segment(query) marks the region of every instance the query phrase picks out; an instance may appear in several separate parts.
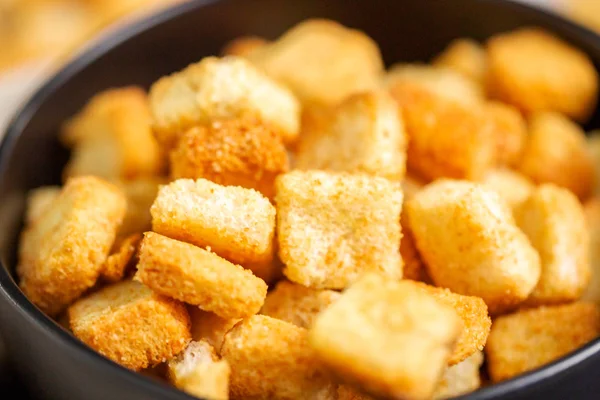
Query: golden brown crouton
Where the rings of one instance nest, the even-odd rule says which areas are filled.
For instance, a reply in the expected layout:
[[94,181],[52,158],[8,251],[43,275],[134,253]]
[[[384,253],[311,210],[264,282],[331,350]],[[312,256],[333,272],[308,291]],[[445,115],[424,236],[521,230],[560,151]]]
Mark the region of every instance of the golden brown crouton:
[[366,271],[380,272],[395,280],[402,276],[402,260],[398,249],[401,237],[400,218],[402,195],[399,185],[383,178],[359,174],[331,173],[320,171],[294,171],[279,176],[276,181],[277,231],[280,258],[285,265],[284,273],[289,280],[309,287],[339,289],[344,288]]
[[47,208],[37,220],[22,233],[19,251],[19,262],[17,269],[21,289],[31,301],[50,316],[54,316],[94,285],[101,271],[125,212],[125,197],[115,186],[95,177],[80,177],[69,179],[58,196]]
[[527,305],[559,304],[575,300],[579,298],[589,283],[591,274],[590,259],[590,239],[583,208],[577,198],[569,191],[551,184],[543,184],[533,191],[527,200],[515,209],[514,215],[518,225],[527,236],[535,249],[539,252],[541,261],[541,274],[538,284],[527,300]]
[[303,103],[336,104],[351,94],[376,88],[380,74],[383,72],[383,63],[379,49],[376,43],[362,32],[347,28],[333,21],[312,19],[302,22],[285,33],[277,40],[254,51],[247,57],[274,78],[291,88]]
[[219,184],[229,186],[239,186],[258,190],[265,196],[270,198],[274,197],[274,180],[277,175],[288,170],[288,158],[286,150],[277,132],[268,125],[252,118],[231,120],[215,121],[204,127],[193,128],[184,134],[170,156],[171,175],[173,179],[188,178],[194,179],[204,178]]
[[242,319],[238,318],[223,318],[213,313],[204,311],[197,307],[191,306],[188,309],[192,324],[192,338],[197,341],[204,340],[213,346],[218,354],[220,354],[220,350],[226,333],[234,327]]
[[139,233],[128,236],[113,246],[114,252],[108,256],[103,266],[101,275],[103,280],[114,283],[122,280],[125,275],[126,271],[139,247],[139,244],[142,239],[142,235]]
[[442,379],[435,392],[433,399],[438,400],[453,398],[477,390],[481,384],[480,373],[479,369],[483,362],[484,357],[482,351],[478,351],[466,359],[458,364],[447,368],[443,375]]
[[256,315],[239,323],[227,333],[221,351],[222,357],[228,361],[231,367],[230,394],[233,400],[249,400],[271,398],[283,400],[332,400],[336,399],[336,385],[332,383],[316,358],[308,343],[306,330],[290,323],[265,316]]
[[583,300],[590,301],[600,305],[600,198],[596,197],[587,201],[584,205],[584,214],[586,219],[586,223],[590,237],[590,254],[591,276],[590,281],[586,290],[580,299]]
[[268,294],[260,313],[275,318],[285,321],[304,328],[309,328],[318,314],[338,299],[341,295],[337,292],[329,290],[321,290],[308,288],[288,281],[280,281],[272,291]]
[[583,132],[580,127],[560,114],[546,112],[533,114],[529,122],[529,134],[520,165],[520,171],[537,183],[552,183],[569,189],[581,199],[585,199],[592,192],[594,183],[594,168],[592,159],[586,147],[586,140]]
[[502,101],[515,105],[525,112],[546,111],[556,111],[578,120],[586,120],[595,105],[598,88],[598,75],[590,59],[586,54],[547,32],[537,28],[524,28],[507,33],[494,36],[487,42],[487,50],[489,70],[488,81],[490,93]]
[[151,229],[151,218],[150,209],[158,193],[160,184],[164,182],[162,178],[142,178],[119,183],[119,186],[125,194],[127,199],[127,210],[122,224],[117,234],[121,237],[125,237],[134,234],[147,231]]
[[472,80],[478,84],[483,86],[486,78],[487,70],[487,56],[485,50],[482,45],[471,39],[465,38],[461,38],[450,42],[443,52],[436,57],[433,62],[434,66],[449,68]]
[[347,385],[339,385],[337,392],[337,400],[373,400],[373,398],[369,396],[364,394],[352,387]]
[[567,354],[597,337],[600,333],[600,312],[595,304],[581,302],[555,306],[543,306],[538,308],[522,310],[512,314],[499,317],[495,320],[485,349],[488,371],[493,382],[505,380],[547,364]]
[[264,281],[252,275],[250,271],[235,265],[207,250],[151,232],[146,232],[140,246],[138,270],[134,278],[159,293],[212,312],[224,318],[242,318],[258,313],[264,302],[267,290],[267,286]]
[[396,281],[377,274],[366,274],[345,291],[340,298],[317,317],[309,333],[309,341],[321,361],[346,383],[355,384],[367,393],[384,398],[429,399],[433,392],[452,352],[453,347],[460,333],[461,321],[452,308],[440,302],[410,281]]
[[427,274],[424,264],[416,246],[414,236],[410,227],[409,220],[405,209],[401,214],[401,223],[402,237],[399,248],[403,263],[403,278],[411,280],[428,282],[430,279]]
[[429,274],[437,286],[450,288],[454,293],[482,297],[492,314],[498,313],[512,308],[527,298],[537,284],[540,274],[540,257],[516,224],[509,208],[496,193],[485,188],[479,184],[463,181],[440,180],[429,185],[419,192],[407,204],[408,215],[418,249],[427,266]]
[[28,226],[38,219],[50,206],[55,199],[59,196],[61,189],[59,186],[44,186],[32,190],[28,193],[25,221]]
[[290,143],[294,141],[299,131],[300,106],[292,93],[284,87],[273,81],[242,58],[228,56],[223,58],[209,57],[178,72],[162,78],[153,84],[150,93],[150,101],[154,122],[154,129],[160,143],[168,149],[174,146],[181,134],[194,126],[207,124],[215,120],[238,118],[246,115],[255,116],[273,125],[279,132],[283,140]]
[[483,179],[481,183],[488,189],[494,191],[513,209],[518,206],[526,200],[535,188],[534,184],[526,177],[518,172],[513,170],[502,168],[490,170]]
[[230,55],[235,56],[246,57],[250,55],[257,50],[263,47],[269,43],[266,39],[256,36],[243,36],[235,39],[226,44],[221,53],[225,56]]
[[355,172],[361,172],[400,181],[405,175],[407,138],[395,101],[385,92],[366,92],[351,96],[338,106],[322,130],[318,129],[304,135],[296,154],[296,167],[305,170],[314,169]]
[[169,380],[178,388],[198,398],[216,400],[228,400],[228,392],[230,369],[229,364],[224,360],[219,360],[213,347],[207,341],[194,341],[189,344],[187,348],[175,358],[168,362],[168,372]]
[[71,328],[76,337],[101,354],[125,367],[136,371],[159,363],[176,355],[184,349],[190,340],[190,322],[185,306],[177,301],[158,295],[140,283],[129,281],[125,281],[104,288],[76,302],[68,309]]
[[496,160],[498,164],[511,166],[516,164],[520,159],[526,142],[527,134],[527,126],[524,118],[515,107],[499,102],[489,102],[484,105],[484,111],[488,116],[492,122],[494,140],[496,144]]

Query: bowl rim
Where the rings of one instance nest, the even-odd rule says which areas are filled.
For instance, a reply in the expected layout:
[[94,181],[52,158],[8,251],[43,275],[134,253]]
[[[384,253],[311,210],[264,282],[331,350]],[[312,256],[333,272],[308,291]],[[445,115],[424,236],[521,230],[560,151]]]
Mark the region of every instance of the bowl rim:
[[[81,70],[120,44],[163,23],[222,0],[188,0],[153,13],[129,24],[100,35],[74,54],[57,72],[45,79],[18,109],[5,129],[5,134],[0,144],[0,181],[5,179],[5,169],[12,150],[24,128],[49,95],[68,81]],[[86,362],[95,362],[116,374],[120,372],[125,380],[132,384],[139,385],[144,391],[173,400],[199,400],[174,387],[123,367],[96,352],[69,333],[31,303],[19,288],[7,266],[0,259],[0,296],[25,318],[66,347],[72,347],[75,355]],[[600,337],[549,364],[548,364],[505,381],[481,388],[468,394],[456,397],[455,400],[490,400],[508,396],[521,390],[532,390],[552,377],[565,373],[574,366],[600,353]],[[483,3],[494,3],[513,10],[533,14],[592,45],[600,58],[600,36],[590,30],[555,13],[513,0],[471,0]]]

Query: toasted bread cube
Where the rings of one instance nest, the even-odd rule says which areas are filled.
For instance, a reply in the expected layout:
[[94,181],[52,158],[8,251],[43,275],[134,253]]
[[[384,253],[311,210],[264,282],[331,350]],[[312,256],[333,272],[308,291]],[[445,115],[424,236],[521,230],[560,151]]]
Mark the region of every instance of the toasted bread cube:
[[125,211],[125,197],[115,186],[95,177],[79,177],[68,180],[58,196],[47,208],[37,220],[23,231],[20,244],[17,271],[20,281],[20,287],[28,298],[43,311],[51,316],[55,316],[96,283],[112,245]]
[[403,210],[401,216],[401,221],[402,237],[399,249],[403,263],[403,278],[405,279],[419,281],[429,281],[430,279],[427,275],[425,266],[416,246],[415,240],[410,225],[406,210]]
[[534,248],[539,252],[541,261],[541,275],[536,287],[527,300],[527,305],[559,304],[575,300],[579,298],[588,285],[591,275],[590,258],[590,238],[582,205],[574,195],[569,191],[551,184],[543,184],[536,189],[525,202],[515,209],[514,213],[517,224],[528,237]]
[[230,394],[233,399],[257,399],[274,398],[284,400],[310,400],[315,399],[332,400],[336,399],[336,385],[332,383],[315,356],[308,343],[306,330],[281,320],[259,315],[255,315],[239,323],[227,333],[221,351],[222,357],[229,362],[231,367]]
[[162,178],[143,178],[122,182],[119,185],[125,194],[127,199],[127,210],[122,224],[117,234],[121,237],[126,237],[130,235],[151,230],[152,222],[150,211],[152,205],[157,196],[160,184],[164,183]]
[[526,299],[533,290],[540,276],[540,257],[523,232],[517,227],[510,210],[497,194],[479,184],[462,181],[440,180],[429,185],[415,195],[407,205],[408,215],[418,249],[427,266],[429,274],[436,285],[448,288],[458,294],[481,297],[486,303],[491,313],[496,314],[512,308]]
[[125,367],[136,371],[159,363],[176,355],[185,349],[191,338],[190,331],[190,320],[184,305],[176,301],[157,294],[140,283],[129,281],[124,281],[104,288],[76,302],[68,309],[70,324],[74,335],[86,344],[101,354]]
[[255,36],[242,36],[244,37],[239,37],[231,41],[223,48],[222,53],[225,56],[230,55],[232,56],[247,57],[259,49],[269,44],[269,41],[261,37]]
[[530,178],[536,183],[552,183],[567,188],[577,195],[580,199],[584,199],[592,193],[594,182],[594,168],[593,161],[587,147],[584,133],[580,127],[559,114],[555,113],[537,113],[532,116],[529,122],[530,132],[519,168],[522,173]]
[[296,155],[296,167],[302,169],[316,169],[355,172],[361,172],[400,181],[405,175],[407,138],[395,101],[385,92],[366,92],[351,96],[337,107],[325,129],[303,137]]
[[485,349],[488,371],[493,383],[505,380],[540,367],[557,359],[567,354],[597,337],[600,333],[600,311],[594,303],[577,302],[565,305],[547,306],[531,309],[524,309],[512,314],[499,317],[495,320]]
[[199,246],[208,246],[217,254],[231,261],[248,267],[252,264],[271,262],[273,257],[273,247],[275,224],[275,207],[263,196],[255,190],[231,186],[225,187],[201,178],[196,180],[180,179],[160,188],[159,194],[151,208],[153,230],[158,233]]
[[528,178],[516,171],[504,168],[497,168],[489,171],[483,179],[481,183],[488,189],[496,192],[513,210],[525,201],[535,189],[535,186]]
[[291,143],[296,139],[299,131],[300,106],[292,93],[286,88],[272,80],[245,60],[234,56],[229,56],[221,58],[208,57],[176,73],[162,78],[153,84],[150,91],[150,101],[154,122],[155,132],[160,143],[168,149],[175,146],[180,135],[194,126],[208,124],[214,120],[238,118],[247,115],[255,116],[266,122],[271,123],[279,132],[284,142]]
[[455,365],[448,367],[444,373],[441,381],[435,392],[433,399],[439,400],[452,398],[472,392],[476,390],[481,386],[480,371],[479,371],[484,359],[482,351],[478,351],[465,360]]
[[522,154],[527,138],[527,126],[524,118],[515,107],[499,102],[488,102],[484,107],[484,111],[492,121],[494,133],[494,140],[496,144],[496,160],[498,164],[511,166],[517,164]]
[[261,314],[282,320],[304,328],[310,328],[317,315],[337,300],[342,295],[336,291],[312,289],[287,281],[280,281],[273,290],[269,293],[261,310]]
[[480,85],[484,84],[487,72],[487,57],[486,52],[482,45],[471,39],[465,38],[461,38],[452,41],[433,61],[433,65],[437,67],[443,67],[451,69],[470,79]]
[[396,281],[377,274],[370,273],[365,275],[346,290],[339,299],[317,317],[309,333],[309,341],[321,361],[326,365],[344,382],[357,385],[367,393],[387,398],[427,399],[431,396],[446,365],[461,331],[461,321],[452,308],[444,304],[409,281]]
[[393,279],[402,278],[402,260],[398,249],[401,237],[400,218],[402,195],[399,185],[383,178],[358,174],[332,173],[317,171],[293,171],[279,176],[276,181],[277,231],[280,258],[285,265],[284,273],[289,280],[313,288],[341,289],[353,282],[362,274],[370,271],[383,273]]
[[337,400],[373,400],[373,398],[361,392],[350,386],[346,385],[339,385],[337,393]]
[[526,113],[541,111],[555,111],[581,121],[587,118],[595,106],[598,89],[598,75],[592,62],[586,54],[547,32],[540,29],[524,28],[512,32],[494,36],[487,42],[488,70],[488,91],[495,97],[505,102],[516,106]]
[[224,360],[219,360],[213,347],[207,341],[194,341],[189,344],[187,348],[175,358],[169,361],[167,366],[169,379],[176,387],[196,397],[205,399],[228,400],[228,393],[230,369],[229,364]]
[[302,22],[286,32],[277,40],[256,50],[247,57],[274,78],[291,88],[301,101],[306,104],[337,104],[351,94],[376,88],[380,74],[383,72],[383,63],[379,49],[376,43],[362,32],[347,28],[333,21],[313,19]]
[[287,152],[276,130],[256,119],[249,118],[235,120],[215,121],[207,126],[193,128],[184,134],[170,156],[171,175],[173,179],[188,178],[194,179],[204,178],[219,184],[229,186],[238,186],[255,189],[271,199],[274,195],[274,180],[277,175],[288,170],[288,157]]
[[224,318],[243,318],[258,313],[264,302],[267,290],[265,282],[240,266],[235,265],[207,250],[151,232],[146,232],[140,246],[138,269],[134,278],[158,293],[201,308],[206,311],[211,311]]
[[580,299],[592,302],[600,305],[600,198],[596,197],[587,201],[584,205],[584,214],[586,219],[586,223],[590,237],[590,256],[591,274],[590,281],[586,290]]
[[223,318],[211,312],[204,311],[197,307],[190,306],[188,309],[192,324],[192,338],[197,341],[204,340],[214,347],[217,353],[220,354],[221,347],[226,333],[234,327],[242,319],[238,318]]
[[131,262],[139,247],[140,242],[142,239],[142,235],[138,233],[129,236],[120,241],[120,243],[115,243],[116,245],[113,253],[108,256],[102,270],[102,278],[106,281],[114,283],[123,279]]
[[61,187],[57,186],[42,186],[44,187],[37,188],[30,191],[27,197],[27,203],[25,221],[28,226],[41,217],[45,211],[49,209],[52,203],[59,195],[61,191]]

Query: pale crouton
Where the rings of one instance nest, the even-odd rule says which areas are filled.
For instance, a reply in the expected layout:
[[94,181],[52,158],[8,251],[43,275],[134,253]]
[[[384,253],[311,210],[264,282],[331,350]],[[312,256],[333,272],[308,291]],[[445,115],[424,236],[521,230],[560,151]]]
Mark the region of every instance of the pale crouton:
[[27,200],[27,205],[25,215],[25,222],[28,226],[38,219],[45,211],[49,209],[53,201],[59,196],[61,189],[59,186],[44,186],[32,190],[28,193]]
[[139,247],[139,244],[142,239],[142,235],[139,233],[133,234],[125,238],[118,243],[116,242],[113,248],[114,252],[108,256],[103,266],[101,275],[102,279],[108,282],[117,282],[123,279],[126,273],[127,269]]
[[528,178],[516,171],[503,168],[491,169],[487,174],[486,174],[481,183],[488,189],[494,191],[513,209],[517,207],[525,201],[533,191],[535,187],[533,183]]
[[285,265],[284,273],[289,280],[309,287],[336,289],[344,288],[364,273],[369,271],[382,273],[395,280],[402,277],[402,260],[398,249],[401,237],[400,218],[402,195],[399,185],[383,178],[358,174],[332,173],[317,171],[293,171],[279,176],[276,181],[277,231],[280,258]]
[[517,164],[520,160],[527,138],[527,124],[523,117],[515,107],[499,102],[489,102],[484,105],[484,111],[492,122],[494,140],[496,144],[496,160],[498,164],[511,166]]
[[150,209],[158,193],[160,184],[164,182],[162,178],[142,178],[119,183],[119,187],[123,190],[127,199],[127,210],[121,226],[117,234],[121,237],[126,237],[130,235],[150,230],[152,225],[151,218]]
[[540,276],[540,257],[525,235],[516,225],[510,210],[496,193],[478,184],[464,181],[441,180],[430,184],[418,193],[407,204],[408,215],[418,249],[427,266],[429,274],[436,285],[448,288],[456,293],[480,297],[485,301],[491,313],[496,314],[512,308],[527,298],[534,288]]
[[69,179],[60,193],[36,221],[24,230],[21,237],[17,273],[20,279],[20,287],[31,301],[50,316],[54,316],[94,285],[101,272],[125,212],[125,197],[115,186],[95,177],[79,177]]
[[190,340],[190,322],[185,306],[177,301],[158,295],[140,283],[129,281],[125,281],[104,288],[76,302],[68,309],[71,328],[76,337],[101,354],[125,367],[136,371],[154,365],[171,358],[183,350]]
[[440,383],[436,389],[433,398],[435,400],[439,400],[452,398],[472,392],[476,390],[481,386],[480,371],[479,371],[484,359],[482,351],[478,351],[465,360],[446,369],[443,375]]
[[246,118],[233,120],[215,121],[206,126],[193,128],[184,134],[170,156],[171,175],[173,179],[188,178],[194,179],[204,178],[219,184],[229,186],[238,186],[255,189],[271,199],[274,195],[274,180],[277,175],[288,170],[288,156],[285,148],[277,132],[268,125],[253,118]]
[[227,333],[221,351],[222,357],[228,361],[231,367],[230,394],[233,400],[276,398],[282,400],[336,400],[336,385],[332,383],[316,358],[308,343],[306,330],[290,323],[265,316],[256,315],[239,323]]
[[188,309],[192,324],[192,329],[191,331],[193,340],[204,340],[213,346],[218,354],[220,354],[220,350],[226,333],[234,327],[242,319],[238,318],[223,318],[213,313],[204,311],[197,307],[191,306]]
[[269,43],[266,39],[256,36],[243,36],[235,39],[226,44],[221,53],[225,56],[229,55],[234,56],[247,57],[257,50],[263,47]]
[[137,273],[134,278],[158,293],[197,306],[206,311],[212,312],[224,318],[242,318],[258,313],[264,302],[267,290],[265,282],[254,276],[251,272],[220,257],[210,251],[151,232],[146,232],[141,243]]
[[308,288],[288,281],[280,281],[272,291],[268,294],[260,313],[275,318],[285,321],[304,328],[310,328],[316,316],[339,298],[341,294],[337,292],[329,290],[321,290]]
[[591,277],[587,288],[581,298],[583,300],[594,302],[600,305],[600,198],[596,197],[587,201],[584,205],[584,213],[586,220],[586,224],[589,231],[590,239],[590,253]]
[[296,155],[296,167],[305,170],[314,169],[355,172],[361,172],[400,181],[405,175],[407,140],[403,122],[400,117],[397,105],[387,92],[366,92],[351,96],[336,108],[326,127],[303,136]]
[[512,314],[499,317],[495,320],[485,349],[488,371],[493,382],[505,380],[545,365],[567,354],[594,339],[600,334],[600,312],[595,304],[581,302],[555,306],[543,306],[538,308],[522,310]]
[[221,58],[209,57],[178,72],[162,78],[153,84],[150,93],[150,101],[154,122],[154,129],[160,143],[167,148],[172,148],[183,133],[194,126],[207,124],[215,120],[237,118],[246,115],[255,116],[273,125],[279,132],[284,141],[290,143],[294,141],[299,131],[300,107],[295,97],[289,90],[270,79],[244,59],[232,56]]
[[277,40],[260,48],[248,55],[250,60],[274,78],[291,88],[303,103],[336,104],[351,94],[375,88],[383,68],[383,63],[379,49],[376,43],[362,32],[347,28],[333,21],[312,19],[302,22],[285,33]]
[[406,279],[418,281],[429,281],[425,267],[417,248],[407,215],[406,210],[403,210],[401,216],[401,223],[402,237],[399,249],[403,263],[403,278]]
[[562,115],[555,113],[544,112],[534,114],[529,121],[529,135],[519,168],[522,173],[530,178],[536,183],[552,183],[567,188],[577,195],[580,199],[584,199],[592,193],[594,182],[594,167],[592,158],[586,147],[586,139],[582,129]]
[[547,32],[537,28],[525,28],[494,36],[487,43],[489,93],[503,101],[515,105],[525,112],[546,111],[556,111],[578,120],[585,120],[593,109],[596,102],[598,87],[598,76],[593,64],[586,54]]
[[357,385],[367,393],[385,398],[427,399],[431,397],[452,352],[453,347],[461,332],[461,321],[452,308],[440,302],[410,281],[397,281],[375,274],[366,274],[343,293],[341,297],[317,317],[309,333],[309,340],[319,359],[326,365],[344,382]]
[[470,79],[483,87],[485,82],[487,71],[487,57],[486,52],[482,45],[471,39],[465,38],[461,38],[451,41],[443,52],[436,57],[433,61],[433,65],[439,67],[443,67],[451,69]]
[[514,215],[518,225],[538,252],[541,260],[541,275],[537,285],[527,300],[527,305],[558,304],[579,299],[589,282],[591,274],[590,259],[590,238],[582,205],[574,195],[569,191],[551,184],[543,184],[533,191],[527,200],[515,209]]
[[168,371],[169,381],[178,388],[192,395],[202,399],[219,400],[228,400],[228,392],[230,369],[229,364],[224,360],[219,360],[213,347],[207,341],[194,341],[189,344],[187,348],[176,357],[168,362]]

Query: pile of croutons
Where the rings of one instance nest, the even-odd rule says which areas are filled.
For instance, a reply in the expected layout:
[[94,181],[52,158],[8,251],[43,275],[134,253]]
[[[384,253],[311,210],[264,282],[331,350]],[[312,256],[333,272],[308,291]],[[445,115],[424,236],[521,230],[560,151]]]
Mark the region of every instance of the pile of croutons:
[[587,138],[577,122],[585,122],[596,106],[598,76],[588,56],[555,36],[533,27],[494,36],[484,44],[458,38],[430,64],[398,64],[385,71],[378,46],[367,35],[330,21],[310,19],[273,41],[249,37],[229,43],[222,57],[208,57],[154,83],[148,94],[136,87],[110,89],[97,95],[64,126],[60,139],[73,151],[61,187],[42,187],[30,193],[17,270],[21,288],[33,303],[96,351],[124,367],[163,378],[192,395],[208,399],[439,399],[455,396],[529,371],[559,358],[600,335],[600,200],[595,170],[600,166],[600,135]]

